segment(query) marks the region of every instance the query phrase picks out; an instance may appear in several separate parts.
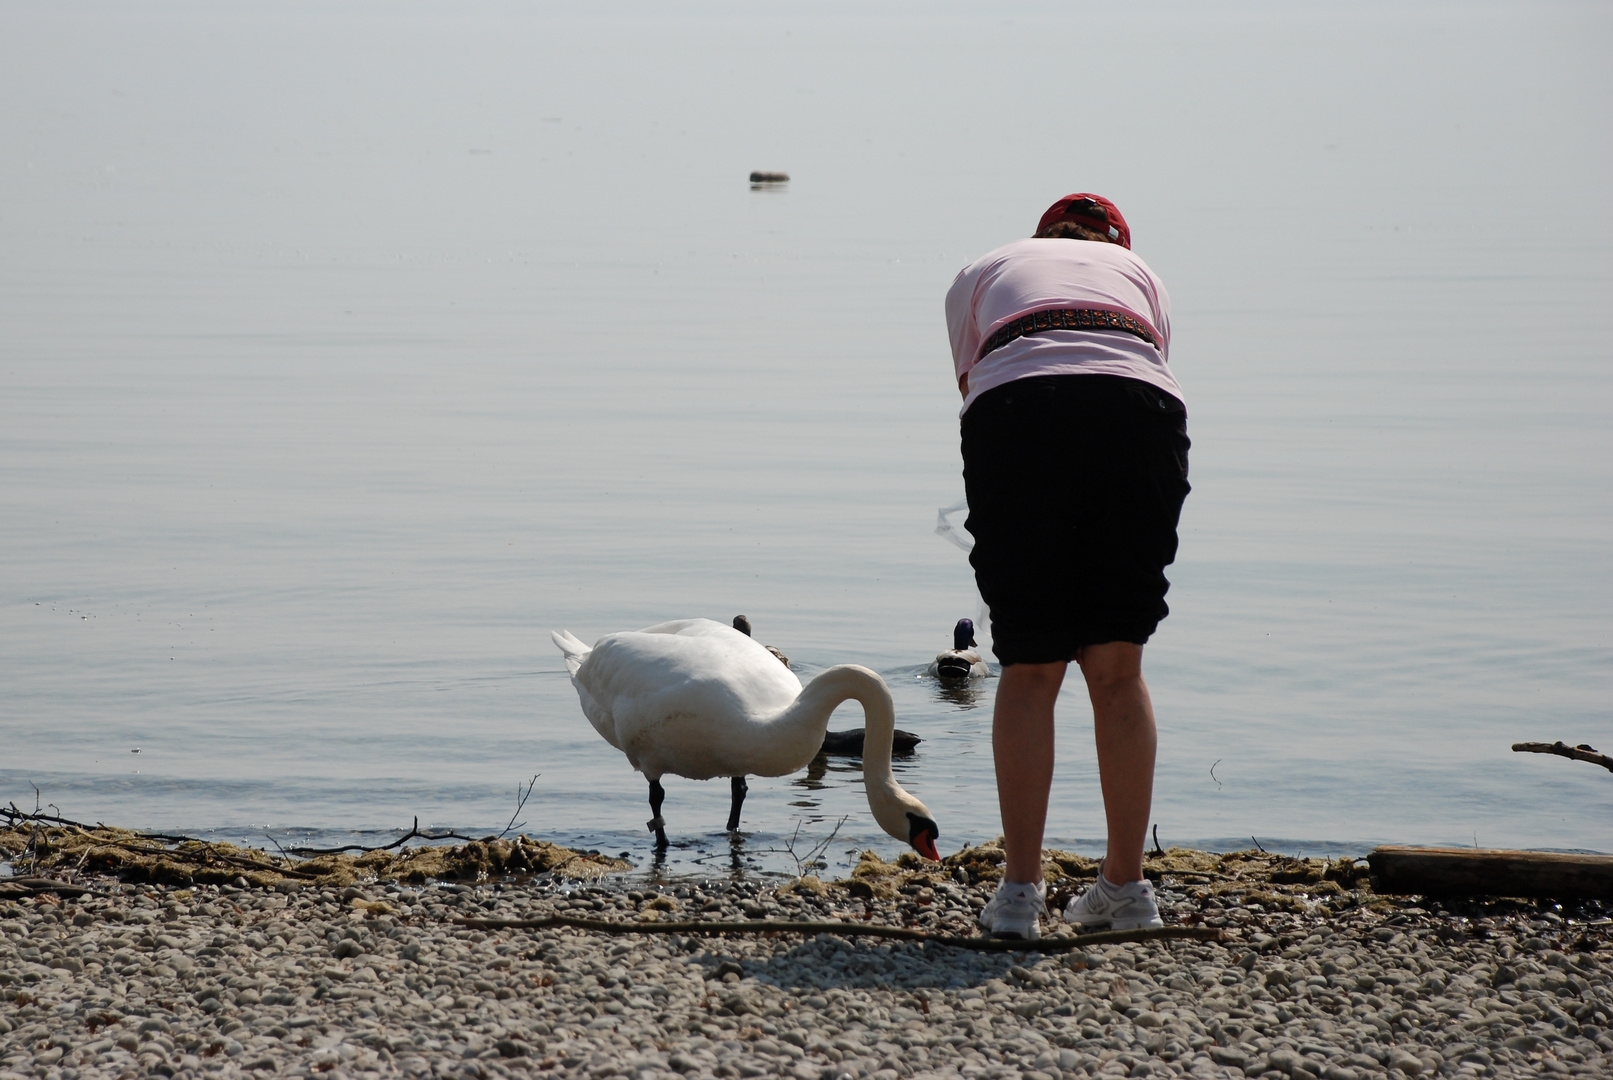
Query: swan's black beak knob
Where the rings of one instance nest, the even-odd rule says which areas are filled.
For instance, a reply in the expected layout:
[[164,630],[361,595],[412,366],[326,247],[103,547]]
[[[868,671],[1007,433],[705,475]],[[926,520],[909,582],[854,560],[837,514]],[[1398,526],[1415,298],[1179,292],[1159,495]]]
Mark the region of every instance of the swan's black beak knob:
[[907,815],[910,822],[910,844],[919,854],[928,859],[939,862],[941,858],[935,842],[939,835],[938,825],[932,819],[909,812]]

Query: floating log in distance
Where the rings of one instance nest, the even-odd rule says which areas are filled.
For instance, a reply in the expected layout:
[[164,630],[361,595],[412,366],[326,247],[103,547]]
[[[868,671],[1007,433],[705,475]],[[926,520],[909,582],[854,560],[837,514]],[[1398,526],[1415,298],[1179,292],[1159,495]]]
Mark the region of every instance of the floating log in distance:
[[750,175],[750,183],[755,184],[778,184],[787,183],[790,179],[788,174],[783,172],[763,171],[752,171]]
[[1613,772],[1613,757],[1599,752],[1587,743],[1571,747],[1559,740],[1553,743],[1530,742],[1514,743],[1511,748],[1514,752],[1522,752],[1550,754],[1599,765]]
[[1368,855],[1373,891],[1386,894],[1415,894],[1439,896],[1492,896],[1537,898],[1561,900],[1613,899],[1613,856],[1509,850],[1386,846],[1377,848]]

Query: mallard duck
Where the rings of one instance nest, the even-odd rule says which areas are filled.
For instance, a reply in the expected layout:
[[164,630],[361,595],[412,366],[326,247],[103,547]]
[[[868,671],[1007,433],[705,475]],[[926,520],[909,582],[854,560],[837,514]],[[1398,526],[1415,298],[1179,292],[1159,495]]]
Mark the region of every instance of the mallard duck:
[[953,630],[953,648],[938,654],[927,670],[928,675],[949,681],[983,678],[989,676],[989,668],[975,648],[974,627],[972,620],[965,618],[959,620]]

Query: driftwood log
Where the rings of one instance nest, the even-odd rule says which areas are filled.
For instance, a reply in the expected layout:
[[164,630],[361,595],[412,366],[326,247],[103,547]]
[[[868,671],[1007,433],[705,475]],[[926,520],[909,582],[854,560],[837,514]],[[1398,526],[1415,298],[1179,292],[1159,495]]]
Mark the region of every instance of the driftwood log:
[[44,893],[52,893],[67,897],[79,897],[93,892],[89,888],[53,879],[37,877],[12,877],[0,879],[0,899],[16,899],[34,896]]
[[1613,856],[1523,851],[1389,846],[1376,848],[1367,856],[1374,891],[1386,894],[1414,894],[1440,896],[1491,896],[1570,900],[1613,900]]
[[1524,752],[1550,754],[1599,765],[1613,772],[1613,756],[1598,752],[1588,744],[1580,744],[1572,747],[1560,741],[1552,743],[1532,742],[1514,743],[1511,748],[1515,752]]

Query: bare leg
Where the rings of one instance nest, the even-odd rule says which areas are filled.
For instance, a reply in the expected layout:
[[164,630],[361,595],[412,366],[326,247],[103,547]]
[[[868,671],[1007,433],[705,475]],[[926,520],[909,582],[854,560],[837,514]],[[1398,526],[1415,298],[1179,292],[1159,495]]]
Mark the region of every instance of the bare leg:
[[658,849],[663,849],[668,846],[661,810],[665,796],[665,792],[658,778],[649,780],[650,790],[649,800],[652,811],[652,820],[646,824],[654,831],[656,838],[656,845]]
[[1094,714],[1094,734],[1108,829],[1108,844],[1103,873],[1112,883],[1119,884],[1141,880],[1143,854],[1150,811],[1157,741],[1155,719],[1141,669],[1143,647],[1126,641],[1084,647],[1076,657],[1085,677]]
[[1042,881],[1042,842],[1054,764],[1054,706],[1068,665],[1063,662],[1043,664],[1013,664],[1004,668],[997,689],[994,712],[993,749],[1007,859],[1006,880],[1021,882]]
[[726,827],[729,832],[738,831],[743,801],[748,791],[748,787],[744,776],[736,776],[731,779],[732,798],[730,815]]

